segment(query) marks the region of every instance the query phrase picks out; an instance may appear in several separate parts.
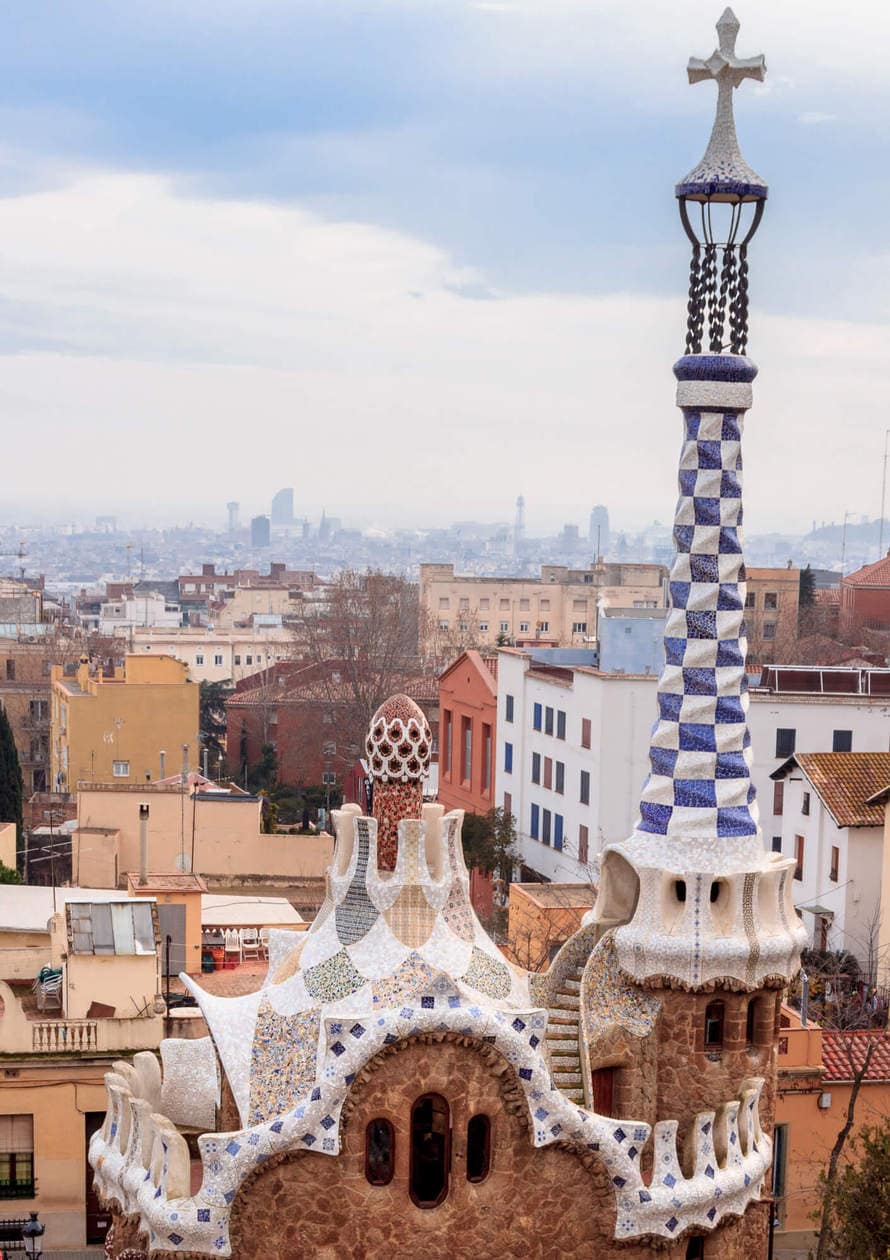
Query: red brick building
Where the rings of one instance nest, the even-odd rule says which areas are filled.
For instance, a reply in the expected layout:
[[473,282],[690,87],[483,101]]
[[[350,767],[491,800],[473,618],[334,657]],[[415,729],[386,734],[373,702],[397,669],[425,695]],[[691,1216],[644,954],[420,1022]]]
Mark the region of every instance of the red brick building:
[[840,626],[843,633],[850,633],[860,629],[890,630],[890,552],[884,558],[843,577],[840,586]]
[[[244,680],[227,703],[227,758],[230,772],[239,776],[260,760],[263,744],[272,744],[276,749],[279,782],[301,787],[322,785],[324,773],[333,773],[341,786],[346,773],[364,753],[363,737],[370,715],[358,700],[347,678],[345,662],[331,660],[321,663],[298,665],[286,662],[265,674],[260,685],[249,687],[250,679]],[[423,676],[390,681],[393,690],[405,692],[421,706],[430,724],[435,747],[438,725],[438,687],[436,678]]]
[[[440,742],[438,800],[447,810],[462,809],[469,813],[484,814],[495,806],[495,761],[497,706],[497,655],[481,655],[477,650],[464,651],[439,677]],[[492,910],[493,890],[492,879],[474,868],[471,872],[471,899],[478,912],[485,914]]]

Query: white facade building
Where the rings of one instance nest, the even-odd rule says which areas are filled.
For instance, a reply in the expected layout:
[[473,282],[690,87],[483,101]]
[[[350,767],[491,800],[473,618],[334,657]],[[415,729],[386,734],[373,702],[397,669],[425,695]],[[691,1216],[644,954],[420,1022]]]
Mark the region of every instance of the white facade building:
[[[523,866],[553,881],[590,880],[593,862],[604,845],[622,840],[634,829],[640,792],[647,775],[649,735],[656,713],[657,678],[653,675],[603,674],[589,667],[542,663],[519,649],[501,649],[498,661],[497,804],[511,811],[516,821]],[[782,802],[770,776],[794,751],[825,752],[840,750],[887,752],[890,747],[890,700],[889,696],[793,693],[753,689],[748,717],[754,755],[752,777],[757,793],[765,847],[778,847],[782,833]]]
[[294,635],[280,624],[261,624],[235,630],[206,627],[181,627],[166,631],[155,629],[135,629],[132,634],[133,652],[174,656],[188,666],[188,680],[195,682],[237,681],[254,675],[294,656]]
[[173,628],[181,625],[182,613],[178,604],[171,604],[160,593],[148,593],[102,603],[98,621],[98,630],[100,634],[111,636],[139,627],[156,627]]
[[800,754],[787,760],[775,774],[784,798],[780,851],[796,860],[793,897],[815,949],[851,952],[867,968],[871,962],[886,972],[890,962],[881,946],[888,934],[883,925],[882,887],[884,882],[885,808],[883,801],[872,803],[872,799],[890,784],[890,752],[866,754]]

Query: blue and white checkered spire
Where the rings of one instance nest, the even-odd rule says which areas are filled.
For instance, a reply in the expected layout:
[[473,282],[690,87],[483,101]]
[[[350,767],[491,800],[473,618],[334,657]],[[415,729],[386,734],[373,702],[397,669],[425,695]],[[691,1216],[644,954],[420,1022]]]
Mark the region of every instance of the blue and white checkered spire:
[[680,495],[674,523],[675,556],[670,575],[671,608],[665,628],[665,662],[658,688],[658,719],[653,730],[650,749],[651,772],[643,788],[637,832],[692,840],[753,836],[758,834],[757,810],[750,776],[751,754],[747,718],[746,644],[744,623],[745,575],[742,541],[742,428],[756,367],[747,359],[738,356],[688,356],[675,366],[686,431],[679,464]]

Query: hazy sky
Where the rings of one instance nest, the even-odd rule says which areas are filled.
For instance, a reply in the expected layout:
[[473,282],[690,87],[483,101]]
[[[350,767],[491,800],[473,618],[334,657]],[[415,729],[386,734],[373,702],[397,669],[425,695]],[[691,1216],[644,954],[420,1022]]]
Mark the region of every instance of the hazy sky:
[[[266,509],[273,490],[293,483],[298,511],[336,513],[348,521],[435,523],[461,517],[510,518],[516,493],[525,493],[529,531],[585,517],[592,502],[606,501],[619,525],[671,518],[680,430],[670,367],[683,348],[688,250],[677,219],[672,187],[703,153],[713,117],[715,87],[686,85],[686,58],[712,52],[721,0],[155,0],[32,0],[3,7],[0,24],[0,382],[4,472],[0,524],[28,513],[119,511],[134,522],[191,516],[222,523],[226,499],[240,499],[243,515]],[[736,92],[736,118],[745,157],[770,182],[770,202],[752,253],[752,355],[761,367],[746,439],[748,530],[800,527],[853,510],[878,515],[884,430],[890,423],[890,260],[886,232],[890,187],[890,5],[872,0],[739,0],[739,54],[766,53],[768,81]]]

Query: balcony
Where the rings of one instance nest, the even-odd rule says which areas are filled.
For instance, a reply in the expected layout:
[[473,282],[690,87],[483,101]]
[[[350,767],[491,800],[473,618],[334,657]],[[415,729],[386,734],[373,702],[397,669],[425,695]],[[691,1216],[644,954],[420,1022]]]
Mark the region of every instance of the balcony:
[[32,1041],[32,1050],[37,1053],[96,1053],[99,1048],[99,1020],[73,1020],[57,1019],[31,1023]]
[[62,1013],[55,1016],[36,1009],[36,999],[30,992],[20,998],[6,982],[0,981],[0,1059],[7,1057],[105,1055],[113,1056],[158,1048],[164,1033],[164,1017],[151,1012],[129,1017],[68,1018]]

